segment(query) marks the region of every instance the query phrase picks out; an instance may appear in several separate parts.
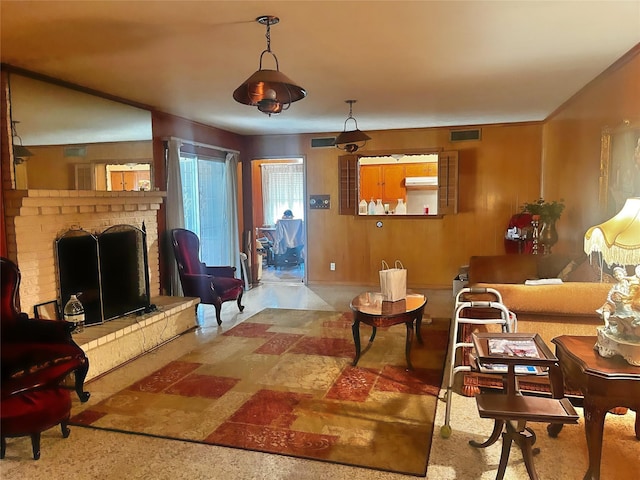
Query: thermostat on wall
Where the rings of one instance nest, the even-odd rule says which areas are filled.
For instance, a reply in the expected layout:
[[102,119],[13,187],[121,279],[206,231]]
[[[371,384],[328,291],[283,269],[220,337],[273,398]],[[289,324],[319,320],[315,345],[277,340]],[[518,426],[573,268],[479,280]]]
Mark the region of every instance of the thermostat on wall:
[[309,202],[309,209],[330,209],[330,195],[311,195]]

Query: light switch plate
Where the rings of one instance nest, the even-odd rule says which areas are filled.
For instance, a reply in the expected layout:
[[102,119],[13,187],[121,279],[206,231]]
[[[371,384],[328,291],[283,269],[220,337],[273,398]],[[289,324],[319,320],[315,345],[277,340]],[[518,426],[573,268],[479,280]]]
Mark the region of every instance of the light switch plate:
[[330,209],[330,195],[310,195],[309,204],[309,209]]

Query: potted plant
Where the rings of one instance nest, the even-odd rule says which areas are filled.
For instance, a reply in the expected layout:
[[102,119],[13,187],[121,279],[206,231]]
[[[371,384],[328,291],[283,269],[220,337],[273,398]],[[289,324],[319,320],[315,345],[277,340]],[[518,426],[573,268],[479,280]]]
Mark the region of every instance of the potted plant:
[[534,202],[522,204],[522,212],[530,213],[532,215],[540,215],[540,220],[544,223],[555,223],[560,217],[565,207],[563,198],[558,201],[546,202],[542,197]]
[[558,201],[546,202],[542,197],[534,202],[522,204],[522,213],[530,213],[533,217],[538,216],[543,225],[539,235],[539,240],[543,245],[545,254],[551,253],[551,247],[557,242],[558,236],[555,224],[560,217],[565,207],[563,198]]

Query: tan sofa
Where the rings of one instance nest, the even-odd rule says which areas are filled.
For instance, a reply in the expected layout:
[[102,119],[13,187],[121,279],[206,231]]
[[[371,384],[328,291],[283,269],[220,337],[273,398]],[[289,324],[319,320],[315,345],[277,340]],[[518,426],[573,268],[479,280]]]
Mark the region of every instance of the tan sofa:
[[[591,266],[585,255],[575,257],[559,254],[543,255],[527,255],[507,254],[494,256],[474,256],[470,258],[468,272],[469,286],[494,288],[501,293],[504,303],[517,317],[517,331],[523,333],[538,333],[553,351],[552,338],[562,335],[596,335],[596,328],[603,322],[595,311],[602,306],[612,285],[608,275],[602,275]],[[480,374],[466,374],[464,378],[463,391],[468,394],[477,393],[477,387],[499,386],[500,382],[493,376],[484,376]],[[545,285],[525,285],[527,279],[562,279],[563,284]],[[541,380],[532,379],[532,383],[520,382],[524,389],[546,391],[547,387],[541,384]],[[464,335],[471,335],[468,327]],[[476,295],[475,299],[484,299]]]
[[[548,345],[554,337],[565,334],[574,335],[595,335],[595,328],[603,323],[595,311],[604,304],[612,284],[607,282],[600,282],[599,275],[584,256],[576,258],[561,254],[541,255],[512,255],[476,256],[470,258],[468,275],[470,286],[490,287],[500,291],[504,304],[517,315],[519,332],[538,333]],[[551,285],[525,285],[525,281],[531,279],[552,279],[561,278],[564,283]],[[608,274],[602,280],[609,280]]]

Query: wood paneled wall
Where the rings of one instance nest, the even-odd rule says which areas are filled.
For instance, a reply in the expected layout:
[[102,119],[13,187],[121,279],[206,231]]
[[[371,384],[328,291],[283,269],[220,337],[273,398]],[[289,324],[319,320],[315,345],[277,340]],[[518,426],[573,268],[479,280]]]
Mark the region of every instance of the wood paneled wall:
[[[442,218],[413,219],[396,217],[383,217],[383,228],[376,227],[377,218],[338,215],[338,156],[343,152],[330,148],[310,149],[311,138],[327,135],[289,135],[252,137],[248,155],[251,159],[283,155],[300,155],[306,158],[307,195],[331,194],[332,207],[328,210],[306,210],[308,240],[306,265],[309,283],[360,284],[378,285],[378,272],[382,259],[389,261],[400,259],[408,270],[408,285],[415,288],[436,287],[451,287],[451,282],[461,265],[466,264],[470,255],[504,253],[503,236],[509,220],[523,202],[537,199],[539,195],[542,123],[521,124],[482,126],[481,141],[449,142],[449,128],[414,129],[367,132],[372,138],[364,150],[425,149],[458,150],[460,162],[460,213]],[[331,262],[336,263],[336,271],[328,269]]]
[[[640,116],[640,58],[638,45],[613,67],[596,79],[563,105],[545,123],[483,125],[481,141],[449,142],[449,128],[431,128],[367,132],[372,138],[365,148],[370,150],[423,149],[458,150],[460,162],[460,213],[442,218],[418,220],[384,217],[382,228],[375,228],[376,219],[337,215],[338,187],[337,159],[340,151],[332,148],[310,149],[311,138],[327,136],[324,132],[312,135],[272,135],[245,137],[159,112],[153,112],[152,120],[154,136],[153,146],[155,185],[164,191],[166,179],[162,139],[172,136],[238,150],[243,163],[241,192],[242,198],[240,225],[243,230],[254,229],[252,214],[254,201],[251,182],[251,159],[305,156],[307,195],[331,194],[331,210],[307,210],[307,267],[309,283],[358,284],[378,285],[379,261],[400,259],[408,269],[409,287],[449,287],[460,265],[466,264],[470,256],[504,253],[503,237],[510,216],[518,212],[522,203],[543,196],[548,200],[565,198],[566,210],[558,224],[560,240],[554,251],[578,252],[582,247],[582,237],[588,227],[604,219],[597,200],[600,153],[600,133],[605,126],[615,127],[625,120],[638,120]],[[9,135],[5,121],[2,131],[3,187],[10,185],[9,156],[6,147]],[[164,231],[164,216],[161,211],[159,232]],[[337,263],[335,272],[328,269],[331,262]],[[8,106],[2,98],[3,111]]]
[[598,195],[601,149],[601,134],[604,127],[615,128],[621,126],[625,120],[640,122],[640,48],[639,44],[560,108],[545,122],[543,137],[542,180],[542,192],[547,199],[565,198],[566,209],[557,225],[560,238],[556,248],[568,251],[581,251],[583,247],[583,237],[588,228],[607,219],[607,215],[599,208]]

